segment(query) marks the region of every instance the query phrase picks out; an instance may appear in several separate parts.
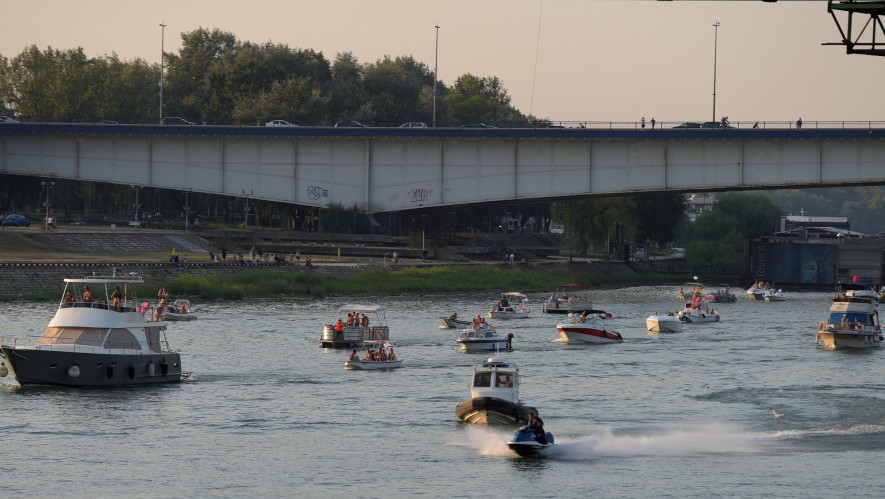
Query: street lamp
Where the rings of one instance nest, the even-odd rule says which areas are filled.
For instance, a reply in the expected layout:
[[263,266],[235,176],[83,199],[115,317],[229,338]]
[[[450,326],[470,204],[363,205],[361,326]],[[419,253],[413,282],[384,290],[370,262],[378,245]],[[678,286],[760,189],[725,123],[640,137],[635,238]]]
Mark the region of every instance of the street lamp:
[[51,229],[51,225],[49,221],[50,195],[50,189],[55,185],[55,181],[41,181],[41,186],[45,187],[46,191],[46,200],[44,204],[45,208],[44,229],[47,231]]
[[140,206],[138,198],[141,186],[131,185],[130,187],[135,190],[135,202],[133,206],[134,210],[134,221],[137,223],[135,224],[137,227],[139,220],[139,210]]
[[189,205],[188,198],[189,192],[193,189],[188,189],[185,193],[186,197],[186,201],[184,207],[183,207],[185,215],[185,222],[186,232],[190,231],[189,230],[189,223],[188,212],[190,208]]
[[432,126],[435,128],[437,124],[436,117],[437,88],[438,84],[438,38],[440,25],[439,27],[438,22],[435,26],[436,30],[436,38],[435,61],[434,79],[433,90],[433,105]]
[[243,193],[246,199],[246,206],[244,210],[245,219],[245,223],[244,228],[248,228],[249,205],[249,196],[253,194],[255,190],[251,189],[249,191],[247,195],[246,189],[242,189],[242,193]]
[[160,116],[160,120],[162,123],[163,115],[163,102],[164,80],[164,49],[165,29],[166,25],[162,22],[158,25],[161,27],[161,62],[160,85],[160,107],[159,112]]
[[717,63],[718,41],[718,28],[720,24],[718,20],[713,24],[715,30],[714,41],[714,64],[713,87],[713,114],[712,121],[715,122],[717,121],[716,116],[716,79]]

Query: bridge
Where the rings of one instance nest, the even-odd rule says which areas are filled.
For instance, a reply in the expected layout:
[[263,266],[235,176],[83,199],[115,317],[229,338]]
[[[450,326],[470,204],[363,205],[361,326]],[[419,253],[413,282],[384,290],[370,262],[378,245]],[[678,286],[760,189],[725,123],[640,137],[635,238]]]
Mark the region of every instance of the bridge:
[[793,126],[749,128],[642,128],[634,124],[581,124],[577,127],[519,128],[371,128],[188,126],[60,124],[20,123],[0,125],[0,174],[31,175],[186,190],[321,207],[333,202],[375,213],[430,207],[541,200],[654,192],[686,192],[885,184],[885,127],[869,123],[839,124],[806,123],[800,130]]

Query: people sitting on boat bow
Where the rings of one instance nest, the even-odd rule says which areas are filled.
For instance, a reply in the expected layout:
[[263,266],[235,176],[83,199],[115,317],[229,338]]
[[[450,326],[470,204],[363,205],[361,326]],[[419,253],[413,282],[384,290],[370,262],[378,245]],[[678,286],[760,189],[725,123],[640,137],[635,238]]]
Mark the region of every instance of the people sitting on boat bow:
[[359,361],[361,360],[355,349],[354,349],[347,359],[347,361]]
[[396,357],[394,353],[394,351],[392,347],[390,347],[388,353],[387,357],[388,361],[392,362],[396,361]]

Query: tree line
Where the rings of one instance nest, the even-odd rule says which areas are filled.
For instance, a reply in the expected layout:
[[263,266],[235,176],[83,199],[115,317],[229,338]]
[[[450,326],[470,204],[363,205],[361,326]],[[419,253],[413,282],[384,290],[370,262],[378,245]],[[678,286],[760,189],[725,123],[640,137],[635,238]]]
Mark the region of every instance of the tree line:
[[[234,34],[216,29],[199,28],[181,35],[182,44],[177,53],[163,53],[163,115],[204,121],[208,124],[255,125],[273,119],[284,119],[300,125],[325,126],[340,120],[356,120],[371,126],[394,126],[414,120],[431,124],[434,116],[434,71],[411,56],[384,57],[368,64],[359,61],[351,52],[338,53],[331,61],[321,52],[271,43],[261,44],[239,40]],[[88,58],[82,49],[39,48],[33,44],[14,57],[0,56],[0,114],[13,115],[25,121],[93,122],[108,119],[124,123],[157,123],[160,118],[160,65],[147,63],[144,59],[122,60],[115,54]],[[534,117],[524,115],[511,105],[511,98],[498,77],[482,77],[469,74],[460,75],[451,86],[438,81],[436,91],[436,118],[440,127],[476,122],[538,122]]]

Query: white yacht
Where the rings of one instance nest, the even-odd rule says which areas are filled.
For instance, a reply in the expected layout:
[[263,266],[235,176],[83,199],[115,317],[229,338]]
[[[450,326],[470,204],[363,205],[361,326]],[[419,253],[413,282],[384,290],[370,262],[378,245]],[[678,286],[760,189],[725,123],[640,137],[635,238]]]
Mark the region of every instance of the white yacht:
[[828,320],[819,322],[815,343],[823,342],[826,348],[863,348],[880,347],[883,338],[878,318],[877,303],[868,297],[856,297],[844,295],[833,297]]
[[[136,274],[115,276],[92,276],[79,279],[63,279],[66,285],[56,312],[42,336],[17,338],[0,337],[0,353],[9,369],[20,385],[105,386],[168,383],[177,383],[190,374],[182,372],[179,352],[170,349],[165,336],[166,324],[147,302],[140,303],[134,296],[134,285],[144,283]],[[121,294],[126,299],[118,305],[113,305],[114,289],[122,286]]]
[[525,424],[528,420],[528,413],[536,409],[525,405],[519,400],[519,369],[513,364],[496,357],[492,357],[485,361],[478,363],[474,366],[470,385],[471,389],[471,398],[460,403],[455,410],[456,416],[464,421],[477,424]]

